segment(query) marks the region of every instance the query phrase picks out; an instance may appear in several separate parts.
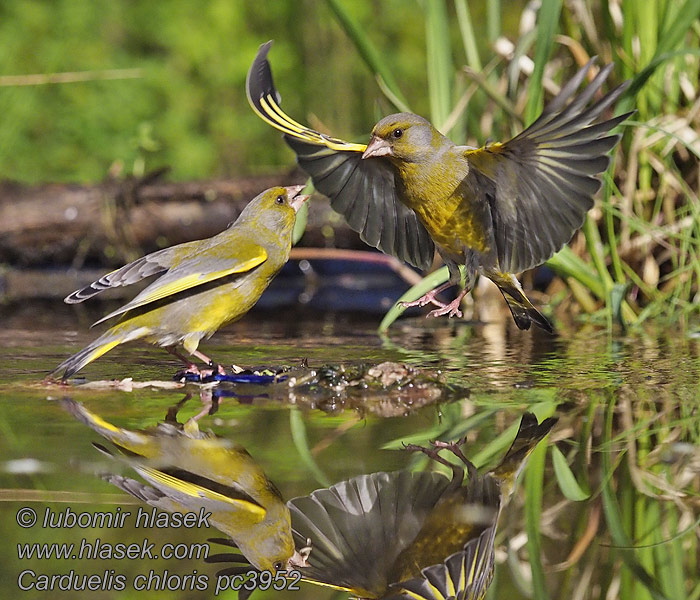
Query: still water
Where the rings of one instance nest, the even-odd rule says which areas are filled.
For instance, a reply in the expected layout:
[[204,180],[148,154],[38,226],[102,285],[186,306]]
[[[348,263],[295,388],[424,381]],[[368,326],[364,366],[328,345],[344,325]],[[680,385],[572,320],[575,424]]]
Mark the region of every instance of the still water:
[[[173,386],[172,378],[180,366],[162,350],[137,343],[116,349],[83,370],[88,385],[43,385],[40,380],[59,362],[93,339],[88,324],[98,315],[34,305],[9,312],[0,335],[0,451],[2,559],[0,563],[0,597],[209,598],[216,596],[217,571],[238,563],[207,563],[204,554],[235,553],[233,547],[206,541],[237,536],[238,546],[260,554],[265,533],[241,534],[259,507],[219,526],[205,518],[185,522],[121,490],[118,482],[154,486],[151,468],[174,473],[198,473],[197,485],[217,479],[221,495],[248,479],[266,482],[255,491],[278,489],[253,503],[284,515],[284,501],[348,480],[379,485],[380,480],[397,489],[391,510],[420,512],[418,499],[407,509],[402,499],[419,493],[431,508],[449,479],[424,472],[433,469],[450,476],[450,469],[402,446],[467,438],[461,450],[483,473],[498,464],[515,436],[523,413],[559,418],[547,438],[535,448],[510,500],[504,499],[495,535],[495,574],[486,598],[670,598],[700,598],[700,533],[700,338],[690,330],[672,329],[609,334],[593,326],[563,327],[557,336],[519,331],[506,319],[489,325],[407,319],[396,323],[386,339],[376,335],[377,319],[307,311],[254,311],[201,346],[220,363],[251,368],[290,369],[285,381],[270,385]],[[378,540],[373,529],[341,515],[333,525],[366,546],[370,561],[347,555],[333,563],[360,582],[373,577],[365,573],[396,552],[391,539]],[[254,598],[344,598],[349,593],[302,582],[299,591],[255,591]],[[40,542],[75,545],[60,558],[19,557]],[[311,536],[310,564],[320,564],[324,551],[319,532],[295,533],[296,553]],[[432,556],[450,545],[436,534],[421,552]],[[153,461],[141,464],[132,457],[140,439]],[[465,467],[449,450],[441,451],[446,459]],[[299,529],[299,516],[292,507],[292,527]],[[228,589],[217,596],[236,597]],[[406,471],[385,477],[376,473]],[[291,578],[279,587],[297,585]]]

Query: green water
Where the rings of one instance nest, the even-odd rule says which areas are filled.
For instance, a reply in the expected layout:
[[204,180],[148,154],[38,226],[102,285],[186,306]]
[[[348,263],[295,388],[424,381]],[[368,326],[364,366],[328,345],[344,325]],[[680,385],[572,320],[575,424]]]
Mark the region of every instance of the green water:
[[[468,436],[464,452],[479,466],[493,465],[505,451],[525,410],[560,419],[547,440],[533,455],[513,499],[501,515],[496,540],[496,575],[487,598],[699,598],[700,592],[697,524],[700,513],[700,338],[683,330],[650,330],[612,336],[593,327],[565,330],[555,337],[517,330],[509,322],[483,326],[418,319],[398,322],[387,339],[378,338],[374,320],[298,312],[276,313],[252,314],[218,334],[201,348],[221,363],[253,367],[298,366],[305,358],[311,367],[398,362],[439,373],[446,385],[432,396],[409,388],[384,393],[311,395],[261,387],[256,397],[223,398],[214,414],[200,418],[199,427],[243,446],[287,499],[360,474],[428,466],[425,458],[400,450],[402,440],[419,443]],[[192,384],[182,389],[98,389],[40,384],[46,372],[90,340],[90,315],[26,309],[8,315],[0,339],[0,446],[2,489],[0,532],[6,541],[0,562],[0,597],[193,598],[213,597],[216,567],[199,560],[19,559],[17,544],[44,541],[79,545],[81,539],[131,543],[197,543],[222,534],[201,528],[136,528],[131,518],[120,529],[19,527],[17,512],[27,506],[43,516],[47,508],[55,512],[137,511],[140,503],[95,475],[116,467],[91,445],[104,439],[66,412],[57,400],[69,396],[105,420],[127,429],[144,429],[162,421],[168,409],[187,397],[178,414],[181,423],[202,410],[200,387]],[[87,381],[105,381],[132,377],[134,381],[170,380],[179,365],[160,349],[135,344],[114,350],[84,370]],[[104,572],[125,576],[125,591],[76,592],[20,591],[17,576],[27,570],[22,584],[30,588],[35,575],[71,572],[100,574],[103,587],[114,587]],[[136,575],[165,572],[206,575],[210,582],[206,591],[133,591]],[[303,583],[301,592],[282,592],[278,597],[328,598],[341,593]],[[272,597],[272,592],[256,592],[254,597]],[[556,451],[559,471],[552,468]]]

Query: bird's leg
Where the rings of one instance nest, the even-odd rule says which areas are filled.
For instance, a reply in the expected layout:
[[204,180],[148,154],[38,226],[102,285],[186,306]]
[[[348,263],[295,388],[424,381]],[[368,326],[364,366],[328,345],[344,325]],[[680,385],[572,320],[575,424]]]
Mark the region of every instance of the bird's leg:
[[417,306],[421,307],[430,304],[443,308],[447,305],[437,300],[436,296],[455,284],[449,281],[428,292],[418,299],[414,301],[399,303],[405,308]]
[[458,465],[450,462],[439,455],[440,450],[450,446],[445,445],[441,442],[431,442],[432,448],[425,447],[415,444],[404,444],[404,449],[410,451],[419,451],[426,455],[433,460],[451,469],[453,473],[453,481],[461,482],[464,477],[464,470]]
[[212,359],[195,349],[191,354],[206,363],[212,371],[212,374],[217,373],[225,376],[226,372],[223,366],[217,363],[214,363]]
[[187,373],[200,374],[198,367],[190,360],[179,352],[174,346],[169,346],[165,348],[167,352],[176,357],[187,365],[187,369],[183,372]]
[[468,473],[470,478],[477,474],[477,470],[473,463],[465,456],[461,450],[460,446],[464,444],[466,440],[466,436],[464,436],[455,442],[444,442],[437,440],[431,443],[437,449],[446,449],[451,452],[466,465]]
[[185,403],[193,396],[189,391],[182,400],[181,400],[175,405],[168,408],[164,422],[176,425],[178,424],[177,415],[180,410]]
[[443,304],[442,306],[428,313],[427,318],[441,316],[446,314],[450,317],[457,316],[455,317],[462,318],[462,312],[460,306],[461,302],[465,295],[469,292],[469,288],[464,288],[453,301],[446,305]]

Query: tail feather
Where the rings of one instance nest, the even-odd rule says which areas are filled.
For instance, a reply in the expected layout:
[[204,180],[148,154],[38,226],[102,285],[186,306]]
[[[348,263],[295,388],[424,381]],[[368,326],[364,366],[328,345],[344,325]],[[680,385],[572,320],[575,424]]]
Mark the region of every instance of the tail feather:
[[557,423],[558,419],[553,417],[548,418],[539,423],[533,413],[525,413],[522,417],[518,432],[510,448],[498,466],[491,472],[501,483],[501,492],[507,496],[513,485],[527,458],[541,440],[549,433],[553,426]]
[[486,274],[498,287],[502,294],[510,310],[516,325],[523,330],[529,330],[532,322],[540,328],[550,333],[554,331],[551,322],[539,312],[525,295],[519,283],[513,274],[494,274]]
[[88,364],[100,357],[124,341],[121,336],[116,336],[110,330],[80,351],[64,361],[48,374],[51,376],[62,371],[61,379],[66,380]]

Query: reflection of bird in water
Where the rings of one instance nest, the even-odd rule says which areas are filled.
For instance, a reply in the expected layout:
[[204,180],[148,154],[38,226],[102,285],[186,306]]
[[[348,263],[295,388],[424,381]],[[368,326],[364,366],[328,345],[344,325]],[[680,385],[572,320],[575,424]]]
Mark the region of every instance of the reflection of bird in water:
[[130,302],[101,319],[96,324],[119,316],[118,321],[91,344],[56,367],[52,373],[61,372],[64,380],[118,345],[142,338],[164,348],[187,364],[191,372],[199,372],[193,363],[176,350],[181,345],[189,354],[202,360],[215,370],[222,371],[197,349],[200,341],[209,337],[224,325],[240,319],[252,308],[274,277],[288,260],[296,214],[308,196],[300,194],[302,186],[272,188],[260,194],[247,205],[235,222],[222,232],[208,239],[191,241],[154,252],[102,277],[84,288],[71,293],[64,301],[72,304],[82,302],[109,288],[126,286],[156,275],[156,279]]
[[[310,540],[313,547],[308,566],[299,569],[305,581],[346,591],[360,598],[448,599],[482,599],[493,577],[495,531],[500,510],[512,493],[514,482],[527,456],[557,421],[552,417],[538,424],[535,415],[525,413],[513,444],[499,465],[483,475],[478,474],[473,464],[462,454],[458,443],[435,443],[432,448],[408,446],[411,450],[422,451],[435,460],[450,466],[453,474],[451,480],[436,472],[384,472],[362,475],[289,501],[293,532],[297,546]],[[439,453],[444,449],[453,452],[466,467],[467,478],[464,482],[464,468],[446,461]],[[211,562],[218,562],[216,556],[209,556]]]
[[[70,413],[116,446],[125,455],[121,458],[145,480],[148,485],[121,475],[103,474],[104,479],[152,506],[171,512],[188,513],[203,510],[211,513],[208,522],[230,537],[252,565],[259,569],[274,572],[304,565],[308,551],[295,552],[290,525],[290,513],[279,492],[260,467],[243,447],[199,430],[196,421],[190,420],[182,427],[175,421],[175,412],[169,412],[169,418],[151,430],[137,431],[119,428],[105,421],[72,399],[63,399],[62,404]],[[98,449],[111,456],[110,452],[101,445],[95,444]]]

